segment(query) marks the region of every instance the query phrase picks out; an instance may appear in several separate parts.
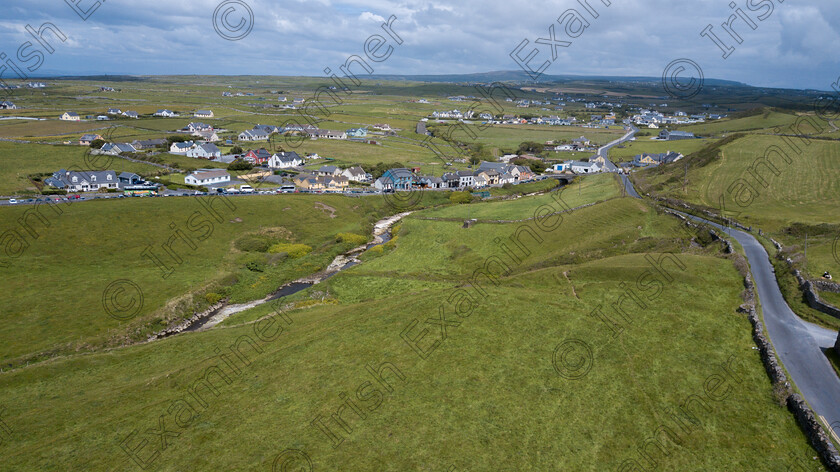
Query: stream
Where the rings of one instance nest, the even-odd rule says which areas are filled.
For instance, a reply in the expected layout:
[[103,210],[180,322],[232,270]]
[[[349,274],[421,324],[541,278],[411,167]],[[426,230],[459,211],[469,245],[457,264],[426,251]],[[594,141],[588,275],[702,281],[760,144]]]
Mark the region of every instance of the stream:
[[269,302],[281,299],[297,293],[330,278],[339,272],[360,264],[359,255],[376,246],[382,245],[391,240],[391,227],[403,218],[413,212],[404,212],[381,220],[375,223],[373,231],[373,241],[336,257],[327,268],[320,272],[307,276],[286,284],[264,298],[240,304],[216,306],[206,312],[195,315],[184,323],[151,336],[148,341],[160,339],[184,332],[195,332],[209,329],[217,325],[233,315]]

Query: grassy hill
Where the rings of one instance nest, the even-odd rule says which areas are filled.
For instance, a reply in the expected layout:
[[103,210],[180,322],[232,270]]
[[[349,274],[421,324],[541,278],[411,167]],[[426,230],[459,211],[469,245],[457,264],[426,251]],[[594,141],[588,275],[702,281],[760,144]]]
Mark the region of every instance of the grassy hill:
[[[521,225],[480,225],[464,230],[460,224],[408,218],[389,247],[366,255],[366,262],[293,297],[300,304],[257,324],[244,324],[271,313],[268,305],[234,316],[225,327],[103,353],[61,359],[0,375],[0,392],[7,409],[3,420],[14,428],[14,445],[3,458],[10,468],[137,470],[128,453],[147,440],[137,457],[153,463],[155,470],[243,470],[305,464],[304,453],[316,470],[512,470],[605,470],[644,460],[638,453],[644,449],[662,470],[787,470],[790,456],[808,458],[814,456],[789,413],[774,402],[770,385],[751,340],[749,322],[736,312],[742,282],[731,261],[718,257],[720,245],[690,243],[676,220],[631,199],[617,199],[568,214],[552,231],[540,232],[542,244],[522,239],[531,253],[516,264],[496,284],[482,281],[483,297],[470,287],[470,276],[491,256],[502,256],[495,237],[508,239]],[[601,305],[606,313],[631,283],[652,269],[644,256],[659,257],[663,251],[676,251],[685,269],[667,265],[676,277],[655,296],[647,290],[644,309],[631,303],[623,306],[632,321],[622,322],[624,332],[616,337],[590,313]],[[668,414],[695,396],[703,399],[708,410],[695,401],[686,408],[698,422],[682,431]],[[260,350],[240,345],[249,365],[239,362],[226,348],[247,334]],[[710,399],[704,390],[715,375],[729,375],[724,395]],[[661,449],[649,442],[663,425],[675,431],[679,444],[662,439]],[[215,365],[229,378],[210,373],[213,388],[201,387],[201,378]],[[474,303],[456,308],[453,294],[470,293]],[[165,450],[154,432],[162,422],[169,432]],[[441,307],[448,323],[446,332],[425,320],[438,320]],[[404,341],[407,336],[429,355],[424,360]],[[321,417],[338,443],[311,423]],[[354,399],[338,412],[347,429],[330,419],[348,398]],[[365,370],[385,367],[381,384]],[[238,372],[225,367],[224,360],[233,362]],[[268,337],[257,340],[255,326]],[[569,381],[568,373],[586,375]],[[571,345],[590,349],[565,351]],[[721,369],[728,362],[733,374]],[[425,339],[416,338],[427,327]]]

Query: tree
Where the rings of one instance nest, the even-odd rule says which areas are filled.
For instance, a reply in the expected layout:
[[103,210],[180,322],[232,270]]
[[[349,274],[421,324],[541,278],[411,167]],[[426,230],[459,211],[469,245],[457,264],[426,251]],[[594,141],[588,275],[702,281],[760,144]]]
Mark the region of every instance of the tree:
[[243,149],[239,146],[235,146],[231,148],[230,153],[233,154],[241,154],[243,153]]
[[519,145],[518,150],[519,154],[526,153],[531,153],[538,154],[544,152],[544,145],[539,143],[527,141],[528,142],[523,142]]
[[254,167],[252,164],[244,160],[241,159],[237,159],[230,163],[227,169],[230,171],[250,170]]
[[104,144],[106,144],[105,140],[100,139],[96,139],[90,143],[90,148],[95,149],[101,149]]
[[534,173],[543,173],[547,169],[548,165],[544,162],[540,160],[530,159],[514,159],[513,164],[521,166],[526,166],[530,168]]

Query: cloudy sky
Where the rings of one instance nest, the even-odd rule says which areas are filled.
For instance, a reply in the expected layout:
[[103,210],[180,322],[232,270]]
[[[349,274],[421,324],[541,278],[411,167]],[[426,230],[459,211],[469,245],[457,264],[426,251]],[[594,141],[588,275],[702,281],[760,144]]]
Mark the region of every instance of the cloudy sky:
[[[336,72],[350,55],[364,55],[365,41],[377,33],[388,41],[376,53],[380,55],[395,47],[386,61],[370,64],[376,74],[447,74],[519,69],[509,54],[527,39],[518,56],[524,59],[537,47],[529,66],[536,70],[548,60],[547,74],[661,76],[664,68],[674,59],[689,58],[701,66],[705,77],[734,80],[760,86],[829,90],[840,74],[840,33],[840,1],[824,0],[737,0],[733,10],[728,0],[611,0],[560,0],[526,1],[514,0],[460,0],[456,2],[369,0],[146,0],[4,0],[0,22],[0,50],[15,66],[35,68],[26,74],[239,74],[323,76],[327,66]],[[28,24],[37,31],[45,22],[51,22],[68,38],[63,42],[47,33],[43,34],[55,50],[51,55],[25,30]],[[742,41],[741,45],[720,26],[739,10],[746,20],[738,18],[731,27]],[[701,33],[709,24],[724,48],[735,48],[725,60],[721,48]],[[393,32],[404,42],[400,46],[379,25],[394,15]],[[557,21],[568,9],[575,9],[588,26],[572,17]],[[3,73],[2,78],[15,78],[11,65]],[[21,52],[26,61],[20,60],[19,48],[28,41],[33,44]],[[556,47],[549,46],[553,24]]]

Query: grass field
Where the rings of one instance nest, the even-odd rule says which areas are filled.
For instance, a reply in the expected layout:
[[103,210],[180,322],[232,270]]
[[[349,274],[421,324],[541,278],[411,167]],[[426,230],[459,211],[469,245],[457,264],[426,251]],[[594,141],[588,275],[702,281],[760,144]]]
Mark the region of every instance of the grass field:
[[[536,470],[615,470],[628,461],[642,461],[638,452],[660,427],[678,428],[666,413],[697,394],[710,408],[688,407],[699,423],[686,431],[678,430],[680,442],[647,449],[663,470],[788,470],[790,458],[814,456],[790,414],[774,402],[769,382],[751,340],[749,322],[737,313],[741,280],[731,261],[715,256],[720,246],[698,247],[684,239],[677,222],[632,199],[618,199],[568,214],[557,229],[542,234],[543,244],[526,243],[531,253],[495,284],[485,282],[470,311],[455,317],[450,296],[459,289],[473,291],[466,281],[488,256],[500,254],[493,237],[507,238],[519,225],[482,225],[464,230],[459,223],[405,220],[392,247],[297,297],[330,302],[288,312],[282,333],[258,344],[260,352],[242,347],[248,363],[231,372],[220,361],[219,353],[242,335],[255,336],[253,325],[234,326],[91,355],[75,356],[5,373],[0,378],[6,423],[14,427],[14,446],[3,456],[8,468],[137,470],[127,453],[147,440],[137,457],[154,461],[155,470],[269,470],[276,461],[288,469],[304,452],[316,470]],[[621,297],[623,286],[650,269],[643,255],[676,250],[685,267],[660,297],[648,297],[645,310],[629,304],[632,322],[618,339],[588,313]],[[572,338],[586,343],[593,351],[586,376],[575,381],[562,378],[551,362],[554,351]],[[424,361],[399,336],[416,319],[420,320],[409,338],[428,328],[422,349],[441,341]],[[727,361],[732,369],[725,396],[710,399],[703,389]],[[358,403],[363,419],[346,406],[338,413],[347,424],[346,432],[328,418],[361,387],[371,395]],[[213,365],[230,378],[207,377],[218,390],[198,387],[199,404],[188,394]],[[444,339],[438,326],[421,322],[437,313],[441,305],[450,324]],[[344,441],[337,446],[311,422],[320,416]],[[268,313],[266,305],[231,320],[242,323]],[[163,450],[160,439],[146,432],[159,430],[160,420],[171,433]],[[378,368],[388,362],[381,385],[364,368]]]
[[[804,250],[805,241],[803,232],[791,234],[787,229],[795,222],[808,226],[840,224],[840,171],[837,164],[840,160],[840,142],[820,140],[785,139],[773,136],[747,135],[723,147],[720,156],[702,167],[689,167],[687,193],[682,192],[684,166],[682,161],[670,166],[639,172],[635,179],[644,193],[652,189],[662,195],[671,196],[720,210],[722,196],[726,212],[744,224],[762,229],[788,245],[794,245]],[[833,240],[840,230],[815,228],[810,231],[808,246],[808,265],[812,275],[820,275],[826,270],[840,274],[840,265],[831,254]],[[761,159],[769,152],[769,160],[778,175]],[[785,156],[770,152],[779,149]],[[792,142],[800,152],[790,146]]]
[[38,190],[30,181],[28,177],[33,174],[48,173],[50,174],[63,168],[70,170],[113,170],[119,172],[127,171],[149,176],[159,173],[163,169],[144,163],[137,163],[110,156],[86,156],[86,148],[79,146],[56,146],[0,142],[0,195],[11,195],[23,193],[34,193]]
[[684,126],[679,127],[680,130],[688,131],[703,136],[718,136],[724,133],[730,133],[742,131],[771,130],[775,128],[786,128],[796,122],[798,115],[791,113],[781,113],[776,111],[766,110],[764,112],[755,115],[742,118],[728,118]]

